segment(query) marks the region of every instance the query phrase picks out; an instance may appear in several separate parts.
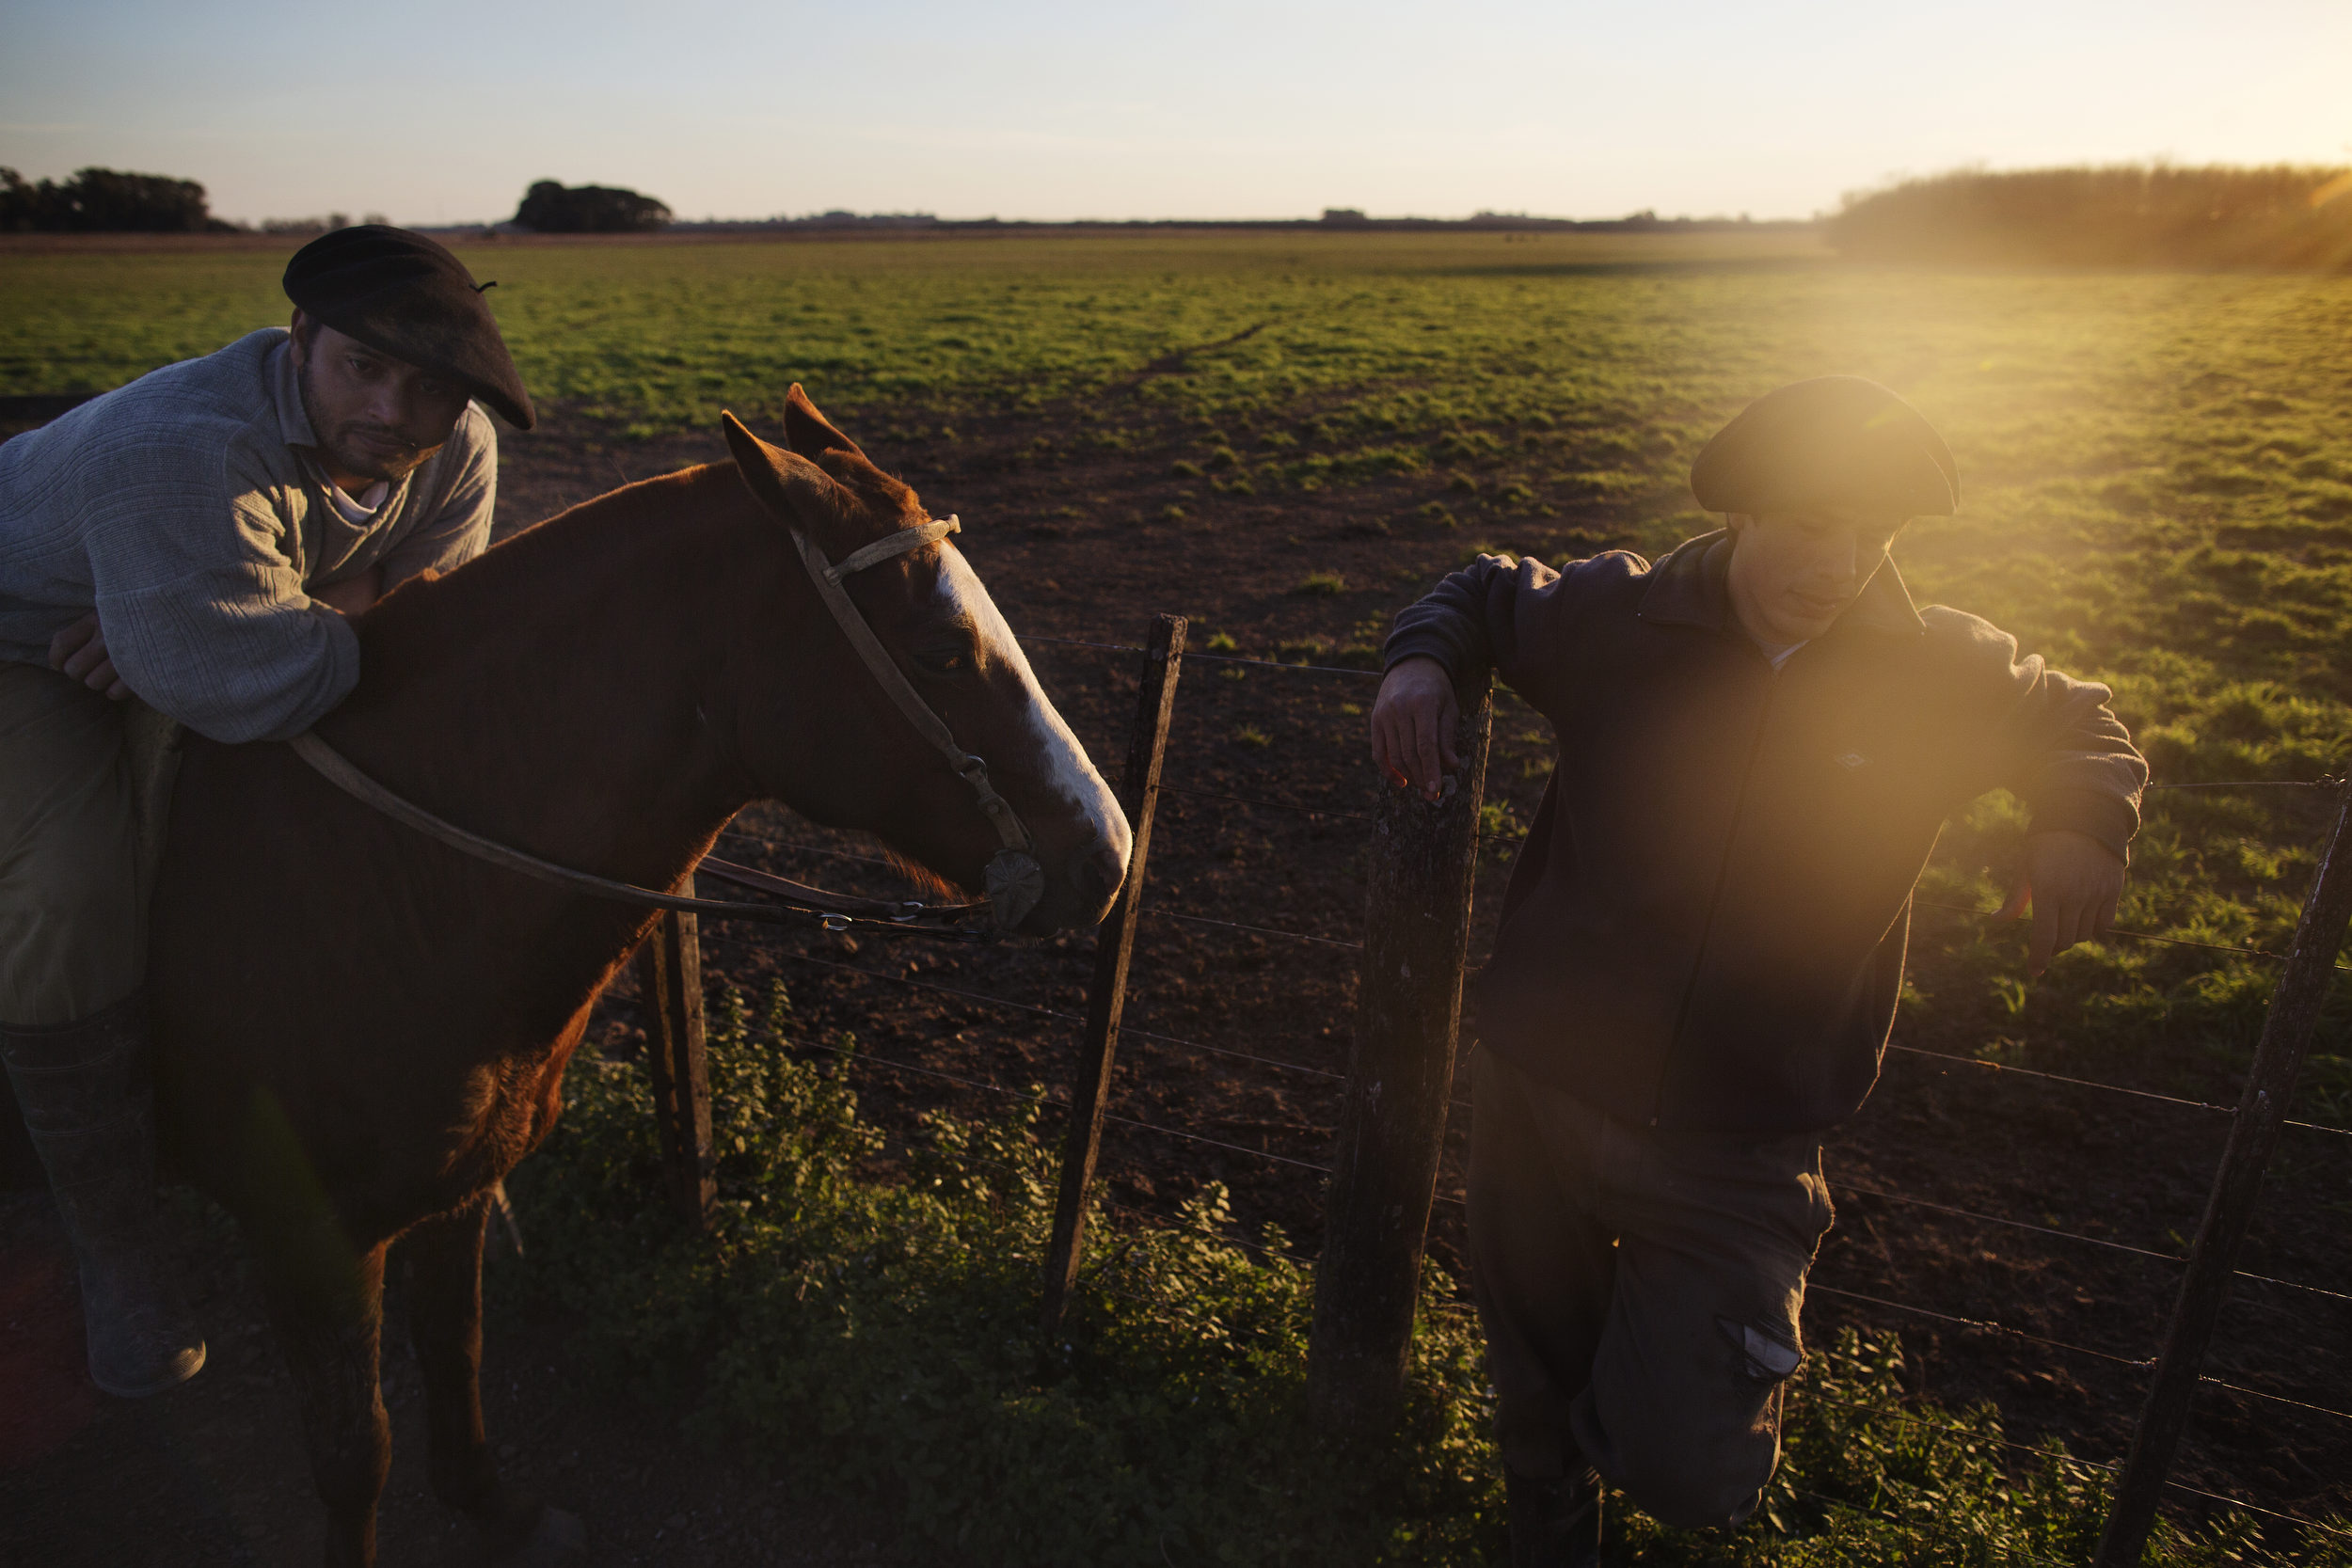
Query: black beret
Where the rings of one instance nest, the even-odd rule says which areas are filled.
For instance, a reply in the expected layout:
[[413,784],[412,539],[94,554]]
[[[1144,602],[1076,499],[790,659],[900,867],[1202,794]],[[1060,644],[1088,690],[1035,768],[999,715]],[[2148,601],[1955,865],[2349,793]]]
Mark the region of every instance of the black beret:
[[382,353],[455,382],[518,429],[529,430],[536,420],[532,405],[479,288],[466,267],[447,248],[421,234],[384,225],[371,224],[340,229],[309,243],[291,258],[282,285],[292,302],[313,318]]
[[1898,517],[1955,513],[1960,496],[1956,466],[1945,442],[1922,416],[1890,389],[1861,377],[1827,376],[1783,386],[1752,403],[1711,438],[1692,465],[1691,485],[1702,508],[1709,512],[1755,515],[1839,506]]

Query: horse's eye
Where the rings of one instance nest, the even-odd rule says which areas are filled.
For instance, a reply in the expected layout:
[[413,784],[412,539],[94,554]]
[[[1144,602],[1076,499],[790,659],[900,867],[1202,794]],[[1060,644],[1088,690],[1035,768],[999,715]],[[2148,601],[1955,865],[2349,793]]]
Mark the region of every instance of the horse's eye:
[[972,658],[967,651],[959,647],[921,651],[914,655],[915,661],[927,673],[937,677],[946,678],[962,675],[972,668]]

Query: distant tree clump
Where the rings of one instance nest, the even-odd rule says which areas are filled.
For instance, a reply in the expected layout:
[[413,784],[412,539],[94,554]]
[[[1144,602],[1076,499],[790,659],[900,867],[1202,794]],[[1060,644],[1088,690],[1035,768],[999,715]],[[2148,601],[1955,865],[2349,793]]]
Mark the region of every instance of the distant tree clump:
[[2352,267],[2352,170],[2292,166],[2179,167],[2156,165],[2062,168],[2001,173],[1963,171],[1904,182],[1878,191],[1851,194],[1824,225],[1825,238],[1841,253],[1860,260],[2176,266],[2259,266],[2335,270]]
[[513,220],[519,227],[548,233],[591,233],[641,232],[660,230],[672,222],[672,211],[661,201],[625,188],[588,185],[568,187],[549,179],[531,184]]
[[0,232],[199,232],[228,230],[235,226],[210,217],[205,188],[196,181],[86,166],[65,181],[26,182],[16,169],[0,166]]

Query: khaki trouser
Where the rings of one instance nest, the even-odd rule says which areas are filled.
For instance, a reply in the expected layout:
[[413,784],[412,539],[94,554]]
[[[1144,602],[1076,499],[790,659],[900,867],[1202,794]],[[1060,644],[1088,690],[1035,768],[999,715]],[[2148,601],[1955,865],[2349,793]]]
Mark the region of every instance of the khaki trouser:
[[176,765],[176,726],[136,702],[114,703],[45,667],[0,660],[0,1025],[42,1026],[82,1020],[123,999],[141,982],[145,959],[144,882],[159,853],[170,774]]
[[1781,1385],[1803,1359],[1798,1324],[1806,1273],[1832,1216],[1817,1135],[1757,1143],[1724,1136],[1634,1128],[1615,1121],[1482,1049],[1474,1055],[1474,1107],[1468,1197],[1474,1284],[1499,1398],[1498,1438],[1509,1469],[1536,1478],[1559,1477],[1585,1460],[1654,1518],[1683,1528],[1735,1524],[1752,1513],[1777,1463]]

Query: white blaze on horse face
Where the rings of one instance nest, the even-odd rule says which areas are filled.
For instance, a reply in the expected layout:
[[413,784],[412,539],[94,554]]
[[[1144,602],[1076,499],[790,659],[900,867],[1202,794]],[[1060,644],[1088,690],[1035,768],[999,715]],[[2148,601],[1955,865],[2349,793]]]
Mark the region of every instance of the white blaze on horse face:
[[1131,847],[1128,826],[1111,793],[1059,715],[1041,689],[1019,644],[978,578],[959,550],[944,546],[938,581],[940,597],[973,626],[990,662],[1004,665],[1017,673],[1027,700],[1027,716],[1032,734],[1045,758],[1044,771],[1054,792],[1089,821],[1100,840],[1115,851],[1123,868]]

